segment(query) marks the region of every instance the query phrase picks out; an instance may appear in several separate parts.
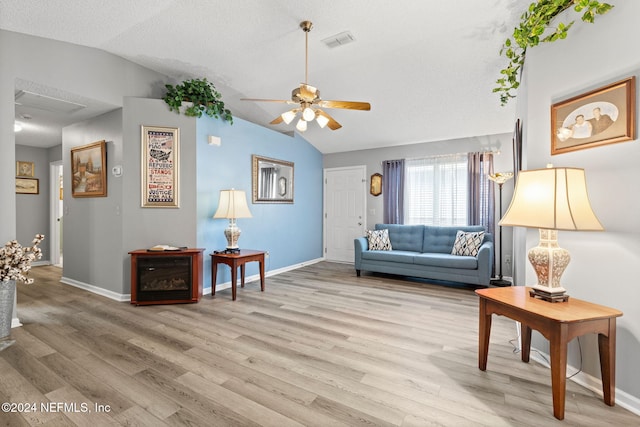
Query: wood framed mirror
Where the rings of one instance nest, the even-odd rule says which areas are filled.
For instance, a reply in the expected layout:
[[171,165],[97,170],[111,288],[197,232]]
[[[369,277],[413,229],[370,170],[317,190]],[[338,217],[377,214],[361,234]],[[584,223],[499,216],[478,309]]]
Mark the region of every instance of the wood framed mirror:
[[294,163],[287,161],[264,157],[256,155],[252,155],[252,185],[253,203],[294,203]]

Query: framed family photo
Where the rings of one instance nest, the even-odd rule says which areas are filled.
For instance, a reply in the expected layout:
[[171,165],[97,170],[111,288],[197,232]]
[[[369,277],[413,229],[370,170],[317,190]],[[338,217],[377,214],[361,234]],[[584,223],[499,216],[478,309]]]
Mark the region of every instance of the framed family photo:
[[553,155],[635,139],[635,76],[626,79],[551,105],[551,154]]
[[96,142],[71,149],[71,158],[72,196],[77,198],[88,197],[107,197],[106,152],[106,140]]
[[142,196],[141,207],[154,207],[175,208],[179,207],[179,128],[142,126]]

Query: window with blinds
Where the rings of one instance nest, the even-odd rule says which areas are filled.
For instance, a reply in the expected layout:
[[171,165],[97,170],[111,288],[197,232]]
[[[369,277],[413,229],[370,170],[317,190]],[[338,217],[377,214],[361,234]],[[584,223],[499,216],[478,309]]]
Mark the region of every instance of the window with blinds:
[[466,154],[449,155],[418,159],[407,159],[405,163],[404,224],[418,224],[448,226],[467,225],[468,200],[467,167],[468,160]]

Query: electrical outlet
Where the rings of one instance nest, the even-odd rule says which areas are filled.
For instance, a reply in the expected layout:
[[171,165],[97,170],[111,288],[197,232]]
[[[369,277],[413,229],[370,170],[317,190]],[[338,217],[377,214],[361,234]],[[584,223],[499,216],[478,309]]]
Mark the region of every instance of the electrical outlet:
[[510,265],[512,261],[511,255],[506,255],[505,254],[504,259],[505,264]]
[[267,258],[269,258],[270,254],[269,251],[266,251],[265,256]]

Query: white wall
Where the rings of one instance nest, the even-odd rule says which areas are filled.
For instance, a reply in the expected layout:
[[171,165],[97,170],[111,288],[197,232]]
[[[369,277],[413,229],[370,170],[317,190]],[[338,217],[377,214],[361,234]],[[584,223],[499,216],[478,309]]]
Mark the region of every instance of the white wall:
[[[640,260],[640,195],[637,189],[640,181],[640,144],[637,140],[550,156],[550,106],[554,103],[640,73],[640,63],[636,43],[640,38],[640,28],[637,24],[637,18],[640,14],[640,1],[615,2],[615,8],[607,15],[597,17],[595,24],[586,24],[578,19],[567,39],[536,47],[527,52],[525,79],[519,93],[525,92],[523,99],[519,99],[518,109],[525,112],[525,152],[527,169],[544,167],[548,164],[585,168],[590,199],[594,210],[604,226],[605,232],[559,232],[559,244],[570,251],[572,259],[563,277],[564,285],[571,296],[619,309],[624,312],[624,316],[618,319],[616,384],[618,403],[633,405],[640,411],[640,371],[636,368],[640,350],[640,288],[637,283]],[[582,339],[583,370],[587,374],[585,380],[600,378],[597,339],[592,335]],[[522,233],[524,240],[520,244],[523,248],[516,261],[523,272],[527,284],[535,283],[535,273],[524,258],[524,250],[537,245],[537,230]],[[574,341],[569,347],[569,365],[580,367],[580,357],[577,345]],[[534,338],[533,345],[548,353],[547,341],[539,335]]]

